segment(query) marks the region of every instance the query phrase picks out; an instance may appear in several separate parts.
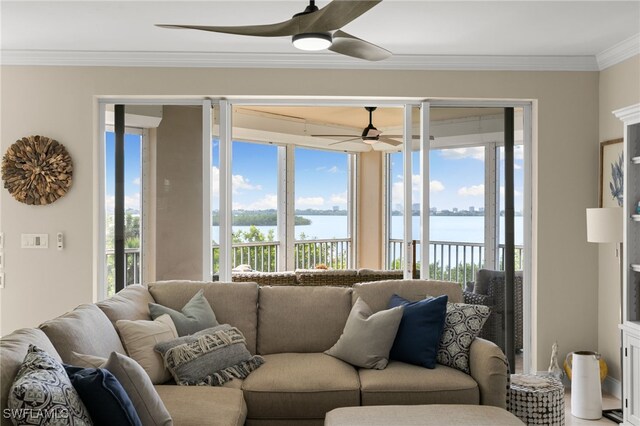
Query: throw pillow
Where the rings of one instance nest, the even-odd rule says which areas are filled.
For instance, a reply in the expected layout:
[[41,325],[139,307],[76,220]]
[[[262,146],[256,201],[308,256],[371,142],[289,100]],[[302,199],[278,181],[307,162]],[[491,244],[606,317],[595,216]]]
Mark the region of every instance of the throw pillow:
[[447,305],[447,312],[445,320],[445,326],[439,346],[437,356],[438,363],[458,369],[468,374],[470,373],[469,364],[469,356],[471,344],[480,332],[491,311],[488,306],[457,303],[451,303]]
[[150,314],[154,320],[164,314],[168,314],[174,322],[178,336],[184,336],[195,333],[204,329],[219,325],[215,315],[210,305],[204,296],[202,288],[193,297],[182,309],[181,312],[172,309],[155,303],[149,303]]
[[131,400],[144,426],[172,426],[173,422],[171,417],[150,379],[148,375],[140,365],[134,360],[126,356],[116,352],[112,352],[109,359],[101,358],[89,355],[78,354],[73,352],[73,362],[79,365],[83,365],[104,368],[113,374],[120,383]]
[[387,366],[390,350],[395,338],[402,316],[403,308],[399,306],[394,308],[373,313],[370,307],[359,297],[352,308],[341,336],[336,344],[325,353],[358,367],[378,369],[383,369]]
[[390,354],[390,359],[421,366],[431,369],[435,368],[438,347],[444,326],[448,295],[443,295],[438,297],[412,302],[394,294],[390,300],[389,307],[404,306],[403,315]]
[[25,358],[17,373],[9,392],[7,406],[11,411],[12,421],[15,425],[30,424],[37,424],[41,421],[45,423],[64,425],[85,426],[92,425],[91,419],[85,406],[70,381],[63,366],[49,354],[33,345],[29,345]]
[[128,395],[116,378],[108,370],[99,368],[84,368],[64,365],[66,372],[73,386],[78,393],[93,420],[94,425],[100,425],[109,426],[113,425],[132,426],[142,426],[140,419]]
[[142,320],[131,321],[127,320],[117,320],[116,325],[123,344],[129,356],[139,363],[149,376],[153,384],[160,384],[165,383],[171,379],[171,375],[165,367],[161,356],[154,350],[154,346],[158,343],[173,340],[179,336],[170,315],[164,314],[155,319],[154,321]]
[[246,341],[242,333],[236,328],[226,324],[201,331],[189,336],[181,337],[172,341],[157,344],[155,348],[163,357],[166,366],[173,376],[178,385],[202,385],[219,386],[234,378],[243,379],[265,362],[261,356],[252,356],[246,348]]

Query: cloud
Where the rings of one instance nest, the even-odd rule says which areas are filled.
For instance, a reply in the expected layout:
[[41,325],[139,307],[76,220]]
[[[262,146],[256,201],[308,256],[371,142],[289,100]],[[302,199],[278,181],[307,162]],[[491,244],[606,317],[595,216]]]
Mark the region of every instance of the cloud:
[[324,205],[325,201],[323,197],[319,196],[320,197],[298,197],[295,202],[295,206],[302,209],[307,208],[312,208],[321,207]]
[[138,178],[133,179],[132,184],[135,185],[139,186],[141,182],[140,177],[136,177]]
[[[125,206],[125,210],[129,209],[140,210],[142,209],[140,193],[139,192],[134,194],[126,196],[124,202]],[[115,195],[111,195],[106,197],[105,202],[105,207],[107,212],[113,213],[115,209]]]
[[334,165],[335,166],[333,166],[329,168],[326,166],[320,166],[315,168],[316,171],[321,172],[325,172],[335,174],[333,173],[338,173],[339,171],[338,167]]
[[522,166],[516,163],[514,163],[514,168],[515,170],[519,170],[522,169]]
[[466,148],[461,148],[443,149],[438,151],[441,157],[447,159],[458,160],[470,158],[475,159],[480,161],[484,161],[484,157],[485,151],[484,147],[470,147]]
[[[236,194],[240,192],[239,190],[261,190],[262,186],[258,184],[256,185],[252,184],[248,179],[241,175],[232,175],[232,185],[233,193]],[[211,176],[211,188],[213,196],[215,197],[219,195],[219,177],[220,173],[218,167],[213,166]]]
[[[519,191],[515,189],[514,190],[514,195],[515,197],[519,197],[522,196],[522,193]],[[501,186],[500,189],[500,194],[503,198],[505,194],[505,190],[504,186]]]
[[484,195],[484,184],[479,184],[481,185],[475,185],[467,187],[462,187],[458,189],[457,193],[461,196],[480,196]]
[[338,194],[332,194],[330,198],[332,205],[337,205],[335,204],[342,205],[346,205],[348,200],[347,199],[347,193],[345,190],[345,192]]
[[[403,182],[402,176],[398,175],[399,181],[394,182],[392,186],[392,203],[395,208],[395,204],[403,204],[404,195]],[[414,203],[419,202],[420,195],[421,179],[419,174],[412,174],[412,198]],[[432,180],[430,183],[430,192],[441,192],[445,190],[444,184],[440,181],[436,180]]]
[[233,209],[244,210],[258,210],[277,209],[278,199],[276,194],[266,194],[265,196],[259,199],[248,204],[236,203],[235,201],[233,204]]

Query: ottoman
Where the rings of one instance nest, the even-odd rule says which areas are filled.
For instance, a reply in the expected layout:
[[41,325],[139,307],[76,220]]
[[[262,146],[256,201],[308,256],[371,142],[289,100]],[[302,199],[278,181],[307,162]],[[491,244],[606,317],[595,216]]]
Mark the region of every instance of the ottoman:
[[443,405],[436,404],[432,405],[401,405],[345,407],[335,409],[327,413],[325,419],[325,426],[388,426],[392,425],[415,426],[440,426],[444,425],[461,426],[523,426],[522,422],[515,416],[503,409],[491,406],[467,405]]
[[528,425],[565,426],[564,388],[562,384],[559,380],[549,377],[531,375],[513,374],[507,396],[507,409],[516,416]]

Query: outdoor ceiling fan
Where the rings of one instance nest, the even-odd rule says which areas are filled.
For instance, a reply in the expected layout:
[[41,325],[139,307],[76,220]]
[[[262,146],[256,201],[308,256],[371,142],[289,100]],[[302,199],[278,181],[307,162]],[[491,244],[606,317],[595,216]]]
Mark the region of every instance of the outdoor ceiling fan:
[[[318,134],[311,135],[312,137],[327,138],[350,138],[329,144],[332,145],[360,140],[367,144],[372,145],[378,142],[382,142],[394,146],[402,145],[402,141],[397,139],[402,139],[404,135],[382,135],[382,131],[380,131],[372,124],[372,114],[378,107],[364,107],[369,113],[369,122],[368,126],[364,128],[361,135],[359,136],[351,134],[347,135],[343,134],[338,135]],[[413,135],[412,139],[420,139],[420,135]],[[432,135],[429,140],[433,140]]]
[[370,61],[377,61],[389,58],[393,54],[385,49],[349,34],[340,29],[382,1],[383,0],[333,0],[320,10],[315,4],[315,0],[310,0],[309,4],[304,11],[296,14],[289,20],[273,24],[242,26],[211,26],[160,24],[155,25],[163,28],[190,29],[229,34],[265,37],[273,37],[292,36],[293,45],[298,49],[312,51],[328,49],[336,53]]

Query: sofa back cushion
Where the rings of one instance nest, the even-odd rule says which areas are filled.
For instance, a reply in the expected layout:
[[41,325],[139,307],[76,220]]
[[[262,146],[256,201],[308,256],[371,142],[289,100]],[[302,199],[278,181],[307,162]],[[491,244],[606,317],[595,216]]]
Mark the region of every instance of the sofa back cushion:
[[63,362],[67,363],[71,362],[73,352],[103,357],[107,358],[112,352],[126,353],[124,348],[114,327],[107,316],[95,304],[86,304],[79,306],[74,310],[59,317],[45,322],[38,327],[43,330],[59,354]]
[[424,299],[429,296],[435,297],[446,294],[450,303],[462,303],[462,290],[459,284],[445,281],[427,280],[389,280],[356,284],[353,288],[353,304],[359,296],[369,305],[373,312],[376,312],[387,308],[391,297],[396,294],[412,302]]
[[149,290],[157,304],[163,305],[175,310],[180,311],[201,288],[214,313],[219,324],[228,324],[239,329],[245,337],[248,349],[252,354],[256,353],[258,288],[257,284],[240,282],[235,283],[186,281],[174,280],[170,281],[163,281],[149,284]]
[[[17,330],[10,334],[0,339],[0,403],[1,410],[7,408],[7,400],[10,389],[14,381],[16,375],[26,355],[29,345],[32,344],[45,351],[59,362],[61,359],[58,353],[42,330],[35,328],[27,328]],[[12,425],[12,421],[4,416],[0,416],[0,426],[8,426]]]
[[131,321],[142,320],[151,320],[149,312],[148,304],[155,302],[153,298],[146,287],[138,284],[128,286],[110,298],[97,303],[96,304],[105,314],[114,326],[116,321],[121,320],[127,320]]
[[259,293],[258,332],[258,354],[264,355],[269,354],[291,352],[297,353],[324,352],[333,346],[338,340],[343,330],[351,309],[351,288],[335,287],[297,287],[261,287]]

